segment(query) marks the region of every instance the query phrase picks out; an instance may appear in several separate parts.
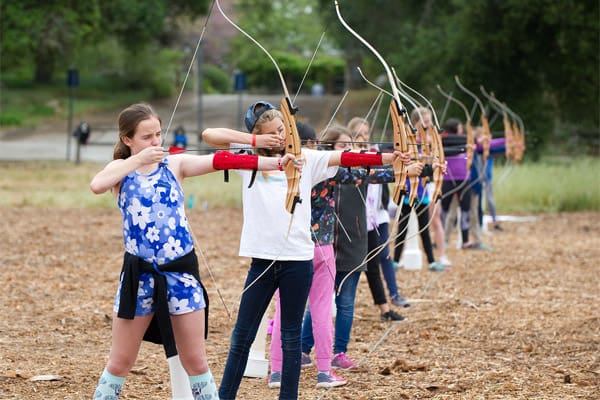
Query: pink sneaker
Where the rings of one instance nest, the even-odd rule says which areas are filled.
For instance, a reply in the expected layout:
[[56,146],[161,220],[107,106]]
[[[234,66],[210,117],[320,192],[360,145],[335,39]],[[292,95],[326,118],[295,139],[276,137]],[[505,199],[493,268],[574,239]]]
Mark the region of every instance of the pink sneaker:
[[317,378],[318,382],[316,386],[319,388],[328,388],[340,386],[344,385],[348,382],[346,380],[338,376],[331,370],[328,372],[319,372]]
[[345,353],[342,352],[335,355],[333,359],[331,364],[333,369],[350,370],[358,367],[358,364],[357,364],[347,357]]

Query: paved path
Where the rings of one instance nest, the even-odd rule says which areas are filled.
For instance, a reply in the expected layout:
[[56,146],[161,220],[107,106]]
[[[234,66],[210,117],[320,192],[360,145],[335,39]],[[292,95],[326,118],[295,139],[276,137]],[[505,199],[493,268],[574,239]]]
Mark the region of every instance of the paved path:
[[[0,129],[0,160],[76,160],[77,143],[67,132],[67,121],[55,121],[36,128]],[[281,100],[280,96],[243,94],[241,98],[237,95],[204,95],[202,101],[202,128],[222,126],[242,129],[242,114],[250,103],[259,99],[268,100],[278,105]],[[85,162],[95,162],[106,163],[112,159],[113,146],[118,137],[117,120],[119,110],[112,112],[107,112],[75,117],[73,123],[75,128],[81,120],[89,123],[92,131],[88,145],[80,146],[80,161]],[[312,124],[318,130],[326,126],[339,101],[339,96],[325,96],[321,97],[299,96],[296,102],[301,108],[299,115],[302,120]],[[169,129],[165,143],[170,144],[173,138],[172,131],[179,125],[183,125],[188,132],[189,147],[197,147],[201,145],[198,140],[198,102],[196,96],[187,96],[182,99]],[[154,102],[152,104],[163,120],[163,127],[166,131],[176,99]]]

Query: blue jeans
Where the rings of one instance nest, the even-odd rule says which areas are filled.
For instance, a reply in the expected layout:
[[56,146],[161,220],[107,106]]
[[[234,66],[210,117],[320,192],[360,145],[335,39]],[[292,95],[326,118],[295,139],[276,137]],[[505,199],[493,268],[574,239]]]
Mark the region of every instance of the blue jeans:
[[[396,273],[393,266],[393,261],[390,255],[389,246],[388,243],[381,251],[378,258],[380,263],[381,268],[390,298],[398,295],[398,288],[396,278]],[[389,240],[389,223],[378,224],[377,231],[379,238],[379,245],[381,245]]]
[[[361,272],[355,270],[344,283],[339,294],[335,296],[336,310],[335,329],[333,351],[334,355],[342,352],[346,353],[350,337],[354,314],[354,306],[357,287]],[[310,311],[307,310],[302,323],[302,351],[308,354],[314,345],[314,340],[312,330],[312,321]],[[337,271],[335,279],[336,295],[340,283],[348,273],[350,271]]]
[[283,362],[280,393],[279,399],[297,399],[301,357],[300,338],[302,319],[312,281],[313,271],[312,260],[304,261],[276,261],[267,272],[254,282],[267,268],[273,260],[253,259],[247,277],[244,288],[254,281],[251,287],[242,295],[236,323],[231,336],[229,353],[219,389],[219,396],[221,400],[235,399],[244,372],[247,364],[250,348],[255,338],[259,325],[276,289],[279,288],[281,309],[281,336],[283,356]]

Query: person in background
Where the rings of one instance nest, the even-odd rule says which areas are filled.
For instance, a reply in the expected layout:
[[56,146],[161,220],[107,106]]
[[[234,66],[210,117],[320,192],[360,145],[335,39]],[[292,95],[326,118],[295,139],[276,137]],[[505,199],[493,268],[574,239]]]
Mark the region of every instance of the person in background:
[[[187,154],[165,155],[162,145],[161,119],[148,104],[139,103],[129,106],[118,115],[119,139],[115,146],[113,160],[94,176],[90,183],[91,190],[97,194],[113,191],[122,215],[125,254],[117,293],[113,308],[112,343],[108,360],[94,393],[94,399],[118,399],[126,376],[134,364],[143,339],[163,343],[168,357],[178,354],[182,365],[189,376],[189,382],[194,399],[218,399],[215,383],[207,362],[205,336],[208,317],[208,298],[200,280],[194,240],[185,214],[184,197],[181,183],[186,178],[213,172],[228,167],[268,170],[278,167],[277,160],[264,157],[241,155],[219,152],[213,155],[191,155]],[[295,158],[285,154],[280,163],[286,164]],[[161,328],[157,338],[155,329]],[[154,318],[157,324],[150,326]]]
[[[389,245],[390,225],[390,215],[387,210],[390,198],[388,183],[382,184],[369,184],[367,188],[366,207],[368,238],[368,254],[377,251],[378,255],[369,260],[367,266],[367,273],[369,284],[374,301],[384,314],[390,310],[381,282],[380,271],[383,275],[388,291],[391,304],[400,307],[409,307],[410,303],[399,293],[396,277],[396,269],[390,256]],[[370,123],[365,119],[360,117],[353,117],[348,124],[348,128],[355,136],[355,141],[369,142],[371,135]],[[376,144],[370,144],[371,151],[381,151],[380,147]]]
[[[420,176],[417,188],[412,188],[410,184],[410,179],[407,178],[406,185],[408,194],[413,190],[417,190],[417,195],[413,206],[409,205],[409,196],[404,196],[404,202],[401,206],[400,211],[402,216],[399,220],[395,242],[393,259],[395,263],[399,263],[402,253],[407,232],[407,228],[409,221],[409,217],[413,208],[417,218],[422,248],[425,253],[430,271],[439,272],[443,272],[450,263],[445,254],[445,245],[437,247],[440,260],[444,260],[445,267],[441,262],[436,261],[429,231],[429,226],[438,228],[437,224],[442,222],[438,213],[433,213],[433,208],[436,205],[430,206],[430,193],[433,189],[434,184],[432,181],[433,167],[428,169],[430,175],[427,176],[430,182],[424,187]],[[431,123],[431,111],[424,107],[420,107],[413,110],[410,117],[413,125],[422,124],[425,131]],[[441,229],[441,241],[444,242],[443,229]],[[438,237],[440,232],[435,231],[434,237]]]
[[[331,364],[333,369],[349,370],[355,368],[359,365],[347,356],[348,345],[350,341],[354,312],[355,297],[361,272],[367,270],[364,262],[368,247],[366,223],[366,208],[364,200],[368,183],[391,183],[394,178],[392,168],[371,168],[369,172],[363,168],[341,170],[345,175],[339,178],[344,184],[336,184],[335,195],[335,211],[336,221],[334,233],[334,246],[336,271],[335,278],[336,295],[335,299],[336,311],[334,340],[333,349],[334,357]],[[336,150],[351,151],[351,132],[343,126],[333,126],[327,130],[323,141]],[[302,351],[308,355],[313,344],[310,311],[305,314],[303,325]],[[388,304],[388,309],[381,314],[381,321],[403,321],[404,317],[390,309]],[[409,174],[420,174],[422,166],[419,162],[408,165]],[[404,162],[409,163],[410,156],[407,152],[403,157]]]
[[[302,331],[309,330],[315,333],[312,338],[315,351],[315,361],[317,369],[317,388],[330,388],[345,385],[347,381],[335,373],[331,367],[333,338],[332,299],[334,295],[335,259],[333,244],[333,237],[335,221],[333,195],[337,176],[341,174],[343,170],[338,170],[336,177],[326,179],[316,184],[311,191],[311,227],[312,239],[315,244],[313,263],[314,274],[308,297],[308,309],[312,317],[310,329],[303,324]],[[271,338],[270,349],[271,372],[269,376],[268,387],[277,389],[281,384],[281,374],[283,363],[280,328],[280,310],[279,293],[277,292],[276,310]],[[302,145],[311,149],[316,149],[318,142],[313,128],[307,124],[298,122],[297,127]],[[310,349],[302,353],[301,364],[302,368],[308,367],[312,365]],[[303,351],[305,347],[304,341],[302,347]]]
[[[436,265],[435,268],[441,270],[452,266],[452,262],[448,258],[446,254],[446,238],[444,232],[444,227],[441,214],[441,202],[432,202],[428,208],[429,220],[429,225],[435,246],[435,249],[438,256],[437,259],[442,268]],[[419,107],[411,112],[411,121],[413,125],[422,124],[426,132],[432,123],[432,115],[430,109],[423,107]],[[430,180],[425,186],[427,198],[430,199],[433,194],[435,184]],[[395,252],[394,257],[396,264],[399,259]],[[427,145],[431,143],[431,138],[428,137],[428,143],[423,145]]]

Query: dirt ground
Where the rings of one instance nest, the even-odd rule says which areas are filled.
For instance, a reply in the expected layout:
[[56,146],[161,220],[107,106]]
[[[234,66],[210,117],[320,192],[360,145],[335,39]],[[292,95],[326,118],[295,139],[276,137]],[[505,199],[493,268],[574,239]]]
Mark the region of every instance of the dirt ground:
[[[360,282],[349,356],[362,364],[358,371],[339,373],[350,381],[347,386],[327,390],[315,388],[316,372],[312,367],[301,371],[300,399],[600,399],[600,307],[599,303],[600,213],[542,214],[535,222],[504,222],[505,231],[484,237],[494,251],[450,250],[449,255],[455,266],[445,273],[399,270],[397,276],[403,294],[411,300],[412,307],[400,310],[409,320],[394,324],[381,322],[363,275]],[[0,399],[90,399],[109,352],[112,303],[123,253],[118,210],[0,209],[6,232],[0,242],[2,290],[0,296]],[[218,287],[231,310],[241,290],[249,260],[237,257],[241,212],[236,209],[189,210],[189,218],[215,279],[214,283],[203,265],[200,270],[212,300],[208,346],[209,362],[218,384],[221,377],[233,323],[217,296]],[[137,362],[126,383],[121,399],[171,399],[169,374],[162,347],[144,342]],[[278,392],[268,388],[265,379],[244,378],[238,398],[243,399],[276,399]],[[57,375],[51,380],[35,380],[46,375]]]

